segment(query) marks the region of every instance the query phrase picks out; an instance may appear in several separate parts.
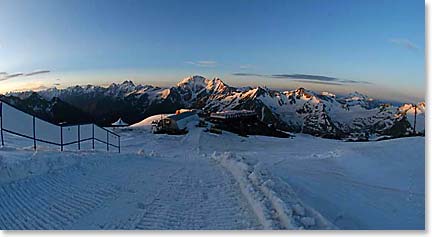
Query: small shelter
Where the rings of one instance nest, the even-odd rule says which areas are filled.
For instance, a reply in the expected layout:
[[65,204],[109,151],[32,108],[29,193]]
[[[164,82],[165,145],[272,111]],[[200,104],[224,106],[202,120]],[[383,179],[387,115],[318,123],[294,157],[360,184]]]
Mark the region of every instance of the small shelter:
[[129,124],[125,122],[124,122],[120,117],[117,121],[111,124],[112,127],[124,127],[129,126]]

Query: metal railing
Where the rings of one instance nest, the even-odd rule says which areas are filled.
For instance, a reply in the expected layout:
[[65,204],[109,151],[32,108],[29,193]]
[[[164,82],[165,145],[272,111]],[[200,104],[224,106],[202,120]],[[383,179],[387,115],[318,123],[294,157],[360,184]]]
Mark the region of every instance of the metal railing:
[[[105,128],[99,126],[93,123],[73,125],[58,125],[48,122],[33,115],[30,115],[24,112],[12,105],[6,102],[0,100],[0,129],[1,145],[5,146],[4,132],[25,138],[33,140],[33,148],[37,150],[37,142],[45,143],[50,145],[59,146],[61,151],[63,151],[65,146],[77,144],[77,149],[81,150],[81,146],[83,142],[90,141],[92,142],[92,149],[95,150],[95,141],[106,145],[106,150],[110,152],[110,147],[114,147],[120,154],[121,148],[121,144],[119,135]],[[51,131],[51,135],[45,135],[45,140],[41,134],[38,135],[38,124],[40,124],[39,128],[42,129],[44,125],[48,131],[48,125]],[[16,114],[8,119],[5,113],[5,107],[8,106],[8,111]],[[15,129],[10,125],[5,127],[5,117],[8,124],[18,124]],[[72,133],[73,130],[77,130],[75,135],[71,135]],[[68,132],[69,137],[66,136],[65,131]],[[87,132],[87,135],[82,135],[83,132]],[[94,133],[97,129],[98,134]],[[91,132],[89,131],[89,127],[91,127]],[[8,120],[15,120],[13,122]]]

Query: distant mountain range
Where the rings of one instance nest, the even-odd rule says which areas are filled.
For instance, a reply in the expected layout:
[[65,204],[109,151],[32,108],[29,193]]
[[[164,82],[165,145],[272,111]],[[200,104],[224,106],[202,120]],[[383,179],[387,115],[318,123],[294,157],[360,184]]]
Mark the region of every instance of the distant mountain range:
[[131,124],[138,122],[149,116],[161,113],[171,113],[180,108],[194,108],[202,110],[203,115],[218,111],[247,109],[256,111],[260,120],[281,130],[292,132],[301,132],[323,137],[332,138],[371,139],[383,136],[392,137],[399,137],[413,134],[414,128],[414,115],[417,110],[416,127],[416,132],[425,133],[425,102],[420,103],[415,107],[409,104],[397,106],[378,101],[356,92],[345,96],[339,96],[326,92],[319,93],[301,88],[289,91],[278,91],[263,87],[246,87],[238,88],[227,85],[219,78],[209,79],[199,76],[193,76],[184,79],[175,86],[168,88],[162,88],[149,85],[136,85],[131,81],[126,81],[120,84],[114,83],[107,87],[89,85],[71,87],[64,89],[53,88],[36,92],[25,92],[11,93],[0,97],[4,101],[11,103],[25,111],[56,123],[63,122],[70,123],[95,122],[101,125],[109,125],[120,117],[125,121]]

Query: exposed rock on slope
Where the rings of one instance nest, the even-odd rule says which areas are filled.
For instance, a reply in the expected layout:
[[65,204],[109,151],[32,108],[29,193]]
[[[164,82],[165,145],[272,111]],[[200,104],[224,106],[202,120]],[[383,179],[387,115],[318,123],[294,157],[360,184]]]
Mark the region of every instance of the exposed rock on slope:
[[[421,103],[416,106],[406,104],[400,107],[382,103],[357,92],[341,97],[328,92],[319,93],[301,88],[289,91],[278,91],[263,87],[255,87],[235,88],[226,84],[219,78],[209,79],[199,76],[191,76],[180,81],[176,86],[169,88],[162,88],[149,85],[136,85],[131,81],[126,81],[120,84],[113,83],[109,87],[91,86],[77,86],[64,89],[53,89],[37,92],[39,96],[49,101],[56,97],[78,108],[91,115],[99,124],[109,124],[121,117],[128,123],[132,124],[152,115],[162,113],[171,113],[180,108],[195,108],[202,109],[204,114],[225,110],[237,110],[246,109],[256,111],[260,120],[282,130],[293,132],[301,132],[331,138],[337,138],[360,137],[364,139],[381,136],[399,137],[414,133],[414,123],[416,123],[416,132],[424,133],[425,102]],[[24,92],[12,94],[24,100],[34,97],[35,93]]]

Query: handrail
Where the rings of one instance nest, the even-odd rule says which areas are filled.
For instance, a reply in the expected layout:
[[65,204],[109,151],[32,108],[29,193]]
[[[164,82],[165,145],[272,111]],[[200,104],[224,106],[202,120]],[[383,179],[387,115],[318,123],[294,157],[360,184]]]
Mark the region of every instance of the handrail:
[[[101,127],[96,124],[92,123],[69,125],[55,124],[40,118],[34,115],[31,115],[21,110],[15,106],[1,99],[0,100],[0,131],[1,145],[4,146],[4,140],[3,131],[11,134],[33,140],[34,142],[34,148],[36,151],[36,142],[40,142],[49,144],[59,146],[61,147],[61,151],[63,151],[63,147],[74,144],[78,144],[78,151],[82,147],[80,146],[81,142],[92,141],[92,149],[95,149],[94,141],[97,141],[106,145],[107,145],[107,151],[109,151],[109,146],[117,148],[120,154],[121,148],[120,135],[117,134],[105,128]],[[32,116],[33,120],[33,137],[10,130],[3,127],[3,122],[4,118],[3,111],[3,103],[25,114]],[[37,138],[35,120],[36,118],[42,121],[52,125],[60,128],[60,143],[58,143]],[[63,143],[64,138],[63,133],[63,127],[78,127],[77,131],[78,133],[78,140],[73,141],[65,143]],[[92,137],[83,139],[80,138],[81,127],[86,125],[92,125]],[[105,141],[98,139],[95,135],[94,128],[97,127],[107,133],[107,140]],[[118,140],[118,145],[111,144],[109,140],[109,134],[115,136]]]
[[[121,136],[103,127],[101,127],[98,125],[94,123],[86,123],[82,124],[78,124],[72,125],[74,124],[68,125],[64,125],[60,124],[56,126],[69,127],[78,126],[78,125],[82,126],[87,125],[94,125],[103,130],[115,136],[119,137]],[[45,122],[47,122],[46,120]]]
[[[70,127],[79,125],[83,126],[84,125],[92,125],[92,124],[116,136],[119,137],[121,136],[109,130],[94,123],[90,123],[76,124],[70,124],[66,125],[60,124],[55,124],[51,122],[45,120],[37,116],[35,116],[35,117],[45,122],[58,126],[66,127]],[[2,99],[0,99],[0,103],[4,103],[11,107],[15,108],[15,109],[27,114],[28,114],[20,109],[16,106],[9,103],[10,102],[5,101]],[[34,116],[34,115],[29,114],[30,116]]]

